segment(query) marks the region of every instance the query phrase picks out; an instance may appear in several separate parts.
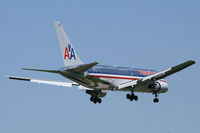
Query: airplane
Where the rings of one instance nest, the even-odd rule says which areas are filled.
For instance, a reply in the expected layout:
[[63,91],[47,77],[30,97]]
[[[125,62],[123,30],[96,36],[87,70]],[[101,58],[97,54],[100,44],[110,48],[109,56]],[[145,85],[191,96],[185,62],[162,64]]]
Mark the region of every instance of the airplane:
[[136,101],[138,100],[138,96],[134,94],[136,92],[147,93],[151,93],[155,96],[153,100],[154,103],[159,103],[158,94],[168,92],[168,84],[164,78],[165,78],[190,66],[196,63],[194,60],[189,60],[185,62],[167,69],[161,71],[157,71],[148,69],[136,68],[122,67],[114,66],[98,65],[98,62],[93,62],[88,64],[84,64],[80,59],[68,37],[65,32],[60,22],[56,21],[54,22],[61,50],[62,56],[64,63],[64,67],[57,70],[47,70],[39,69],[21,68],[27,70],[45,72],[50,73],[59,74],[68,79],[72,82],[46,80],[36,79],[21,77],[11,76],[7,76],[9,79],[27,81],[42,84],[47,84],[60,86],[67,87],[77,86],[80,90],[85,90],[86,93],[90,95],[90,101],[94,103],[94,104],[103,102],[101,98],[105,97],[108,91],[121,91],[130,92],[126,96],[127,99],[131,101],[135,100]]

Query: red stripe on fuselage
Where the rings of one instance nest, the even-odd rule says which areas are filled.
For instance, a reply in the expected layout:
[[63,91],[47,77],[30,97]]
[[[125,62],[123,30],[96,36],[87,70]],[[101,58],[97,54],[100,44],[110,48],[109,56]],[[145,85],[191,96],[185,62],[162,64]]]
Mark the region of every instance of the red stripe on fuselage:
[[[138,80],[140,78],[136,78],[124,77],[120,77],[112,76],[98,75],[89,75],[92,77],[104,78],[108,78],[121,79],[134,80]],[[159,81],[166,82],[165,80],[161,80]]]
[[125,77],[121,77],[111,76],[97,75],[89,75],[92,77],[104,78],[108,78],[121,79],[133,80],[137,80],[139,78],[135,78]]
[[161,80],[163,79],[159,80],[159,81],[166,82],[166,80]]

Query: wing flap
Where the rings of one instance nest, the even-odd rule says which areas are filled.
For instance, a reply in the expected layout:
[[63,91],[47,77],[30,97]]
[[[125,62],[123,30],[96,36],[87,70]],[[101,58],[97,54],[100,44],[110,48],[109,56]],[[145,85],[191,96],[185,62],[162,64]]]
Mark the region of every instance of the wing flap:
[[122,89],[130,86],[135,86],[136,85],[138,80],[137,81],[133,80],[135,81],[131,81],[124,83],[120,84],[118,87],[118,89]]

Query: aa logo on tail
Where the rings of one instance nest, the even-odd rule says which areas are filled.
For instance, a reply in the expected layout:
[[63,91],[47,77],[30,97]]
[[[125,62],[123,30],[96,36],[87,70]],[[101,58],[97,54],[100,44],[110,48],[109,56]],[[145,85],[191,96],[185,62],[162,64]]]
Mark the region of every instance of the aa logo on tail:
[[76,59],[74,50],[71,46],[71,44],[66,45],[69,47],[65,47],[64,58],[64,59],[68,58],[70,60],[73,58],[75,61]]

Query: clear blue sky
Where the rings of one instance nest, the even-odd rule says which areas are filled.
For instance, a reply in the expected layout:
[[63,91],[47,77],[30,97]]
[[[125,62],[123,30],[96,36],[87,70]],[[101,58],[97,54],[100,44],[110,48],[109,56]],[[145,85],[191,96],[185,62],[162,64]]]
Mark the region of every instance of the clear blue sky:
[[[42,133],[46,132],[51,133],[99,133],[108,132],[119,133],[123,132],[152,133],[185,133],[192,132],[196,133],[200,132],[199,124],[200,122],[200,88],[199,81],[200,69],[199,65],[200,53],[200,1],[196,0],[168,0],[164,1],[156,0],[152,1],[146,0],[101,0],[97,1],[91,0],[57,0],[53,1],[43,0],[26,1],[18,0],[15,1],[3,0],[0,3],[0,59],[1,63],[0,76],[0,133]],[[19,68],[24,67],[50,69],[58,69],[63,66],[63,63],[55,30],[53,23],[56,20],[61,21],[80,58],[86,63],[97,61],[101,64],[147,68],[159,70],[162,70],[190,59],[194,59],[197,63],[191,67],[167,78],[169,85],[169,91],[165,94],[159,95],[160,101],[157,105],[152,102],[154,96],[150,94],[145,94],[137,93],[139,100],[138,102],[130,102],[125,98],[126,92],[109,92],[103,100],[102,104],[95,105],[88,100],[90,96],[75,88],[68,88],[46,85],[40,85],[32,83],[9,80],[2,75],[13,75],[43,79],[58,80],[67,80],[58,75],[44,73],[24,71]]]

